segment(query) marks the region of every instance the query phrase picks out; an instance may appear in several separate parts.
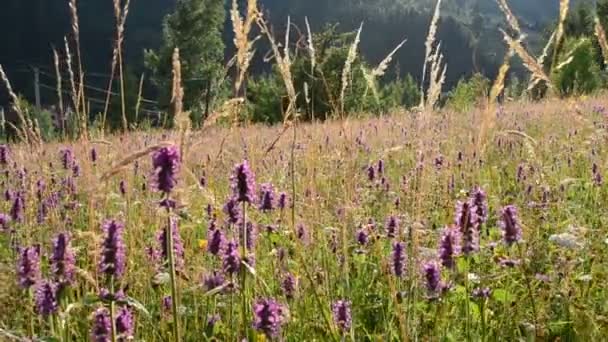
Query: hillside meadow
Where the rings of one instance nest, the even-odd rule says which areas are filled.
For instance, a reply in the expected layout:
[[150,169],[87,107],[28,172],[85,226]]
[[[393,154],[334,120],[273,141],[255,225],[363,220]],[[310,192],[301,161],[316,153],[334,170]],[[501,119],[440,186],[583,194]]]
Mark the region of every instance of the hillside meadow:
[[18,144],[0,147],[1,177],[0,232],[0,339],[10,341],[164,341],[179,338],[184,341],[313,341],[338,340],[375,341],[418,340],[431,341],[496,340],[599,341],[608,337],[608,296],[606,292],[608,247],[608,192],[606,188],[608,101],[603,96],[508,105],[497,108],[497,123],[483,147],[477,143],[482,112],[395,113],[391,116],[299,124],[295,130],[261,126],[204,129],[184,137],[173,131],[140,132],[68,143],[48,143],[37,149]]

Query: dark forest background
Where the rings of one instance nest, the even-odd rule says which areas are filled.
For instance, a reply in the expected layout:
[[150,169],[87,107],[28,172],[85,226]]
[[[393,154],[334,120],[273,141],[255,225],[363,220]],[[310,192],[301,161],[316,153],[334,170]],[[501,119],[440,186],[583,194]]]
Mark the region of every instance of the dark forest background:
[[[424,56],[424,44],[434,0],[261,0],[260,4],[272,22],[277,33],[283,31],[288,14],[304,32],[303,18],[308,17],[315,32],[328,23],[339,23],[338,30],[351,31],[365,21],[361,44],[362,55],[372,63],[379,61],[404,37],[408,39],[406,46],[398,54],[388,77],[410,74],[418,79]],[[40,68],[43,103],[53,102],[55,82],[53,74],[52,47],[63,48],[63,38],[70,30],[68,6],[66,0],[4,0],[0,14],[0,62],[7,71],[14,88],[28,99],[33,99],[33,67]],[[477,71],[491,78],[501,61],[505,49],[498,29],[504,20],[495,2],[488,0],[444,0],[439,38],[442,42],[448,65],[447,88]],[[88,85],[105,87],[109,72],[114,34],[113,2],[109,0],[78,0],[81,32],[82,54]],[[135,78],[146,71],[143,61],[143,49],[154,49],[160,45],[163,18],[174,9],[176,0],[133,0],[127,22],[125,51],[128,74]],[[528,41],[532,45],[542,37],[544,28],[557,16],[559,1],[533,0],[511,0],[510,4],[529,34]],[[252,72],[259,75],[270,67],[261,60],[262,50],[253,64]],[[228,22],[223,37],[227,46],[226,57],[231,56],[231,30]],[[148,85],[145,89],[146,96],[154,96],[152,88]],[[0,104],[7,99],[4,94],[0,96]],[[102,92],[97,97],[104,98]]]

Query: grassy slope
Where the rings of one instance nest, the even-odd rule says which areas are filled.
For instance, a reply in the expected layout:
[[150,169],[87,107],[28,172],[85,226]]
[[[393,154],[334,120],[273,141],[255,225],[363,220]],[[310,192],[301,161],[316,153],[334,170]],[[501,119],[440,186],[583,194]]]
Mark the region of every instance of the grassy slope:
[[[537,104],[512,104],[500,110],[500,131],[482,156],[474,154],[480,112],[436,114],[431,121],[400,114],[379,119],[299,125],[297,132],[295,221],[308,226],[311,243],[306,245],[294,237],[291,211],[266,214],[251,208],[247,217],[261,227],[276,223],[279,233],[261,233],[255,252],[256,264],[255,294],[247,297],[271,296],[288,305],[291,316],[283,331],[287,340],[328,340],[332,334],[326,320],[331,302],[344,297],[352,301],[354,327],[351,336],[357,340],[391,340],[416,335],[425,340],[446,336],[462,341],[466,335],[466,287],[490,287],[494,294],[486,301],[469,302],[472,339],[479,339],[482,334],[507,341],[531,334],[529,326],[534,320],[530,294],[532,290],[540,335],[598,341],[608,336],[607,270],[608,188],[594,185],[590,174],[594,162],[604,174],[608,167],[606,116],[596,112],[608,103],[603,97],[576,102],[555,101]],[[44,252],[50,250],[50,236],[59,231],[72,231],[80,273],[67,302],[80,302],[103,285],[96,273],[101,220],[115,216],[126,222],[127,272],[120,285],[128,286],[128,294],[142,303],[151,316],[137,311],[136,340],[165,341],[169,333],[167,313],[160,308],[161,297],[168,293],[168,286],[152,287],[155,266],[147,258],[146,248],[156,244],[155,235],[165,216],[157,207],[157,195],[141,190],[150,172],[149,158],[142,159],[136,172],[131,164],[105,184],[97,178],[127,154],[163,140],[177,140],[176,134],[144,133],[111,138],[106,144],[96,144],[101,159],[93,166],[88,157],[92,142],[73,145],[83,173],[77,182],[76,209],[53,209],[44,224],[36,224],[37,201],[33,193],[37,179],[45,178],[50,191],[60,189],[60,180],[53,186],[50,178],[61,179],[70,173],[59,169],[58,150],[65,145],[45,145],[41,156],[16,146],[11,153],[16,163],[29,169],[24,188],[28,190],[26,223],[15,227],[17,240],[22,244],[42,243]],[[201,275],[221,267],[221,262],[198,246],[205,239],[209,221],[204,209],[210,204],[221,225],[226,215],[220,210],[229,194],[229,178],[234,164],[247,157],[254,168],[258,184],[271,181],[277,189],[291,192],[290,159],[290,134],[285,135],[274,150],[266,156],[264,151],[280,129],[256,126],[231,130],[221,129],[194,133],[175,198],[182,204],[180,228],[186,251],[186,269],[180,282],[186,341],[202,340],[207,314],[218,313],[223,317],[215,332],[220,340],[232,340],[240,330],[239,295],[206,296],[200,285]],[[440,229],[453,221],[455,204],[473,185],[480,185],[489,195],[490,217],[481,239],[482,251],[471,260],[469,271],[478,279],[466,285],[462,260],[457,271],[444,270],[443,277],[453,288],[440,302],[426,300],[423,282],[419,275],[420,262],[434,256]],[[0,308],[0,328],[24,334],[30,315],[26,297],[16,285],[9,235],[0,234]],[[389,257],[392,241],[385,236],[382,226],[389,214],[400,216],[402,228],[398,239],[408,243],[408,277],[401,280],[391,275]],[[509,203],[518,206],[525,239],[518,249],[502,246],[497,226],[498,210]],[[93,306],[73,308],[68,328],[74,339],[85,340]],[[585,248],[569,250],[548,241],[550,235],[566,231],[569,226],[586,228],[575,230]],[[299,290],[295,300],[287,300],[280,292],[280,281],[287,270],[299,277]],[[366,166],[385,160],[387,189],[366,179]],[[355,240],[355,231],[370,220],[377,222],[369,244],[361,247]],[[505,268],[495,262],[502,257],[523,258],[523,267]],[[13,176],[3,179],[3,189],[18,190],[19,181]],[[37,334],[46,335],[50,326],[36,320]],[[118,181],[127,181],[127,196],[120,195]],[[516,181],[517,166],[523,165],[524,179]],[[11,202],[1,202],[0,211],[9,212]],[[202,189],[197,180],[204,175],[208,185]],[[277,259],[279,249],[288,251],[284,260]],[[530,140],[507,130],[518,130],[530,136]],[[228,236],[236,235],[235,227],[225,227]],[[548,282],[535,279],[536,274],[547,275]],[[436,159],[443,156],[443,165],[436,168]],[[462,163],[456,160],[460,151],[463,155]]]

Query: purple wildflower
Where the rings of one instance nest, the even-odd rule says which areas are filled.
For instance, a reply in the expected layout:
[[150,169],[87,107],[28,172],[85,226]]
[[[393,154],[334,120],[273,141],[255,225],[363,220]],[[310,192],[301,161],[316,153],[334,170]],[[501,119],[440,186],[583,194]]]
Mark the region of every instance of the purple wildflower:
[[126,188],[126,184],[124,180],[121,180],[119,184],[119,190],[122,196],[126,195],[127,190]]
[[297,290],[298,283],[297,279],[294,275],[290,273],[286,273],[283,278],[281,283],[281,287],[284,295],[289,299],[293,299],[295,294]]
[[97,151],[95,147],[93,147],[90,152],[90,158],[93,164],[95,164],[97,160],[98,156]]
[[177,147],[172,146],[162,148],[153,154],[152,161],[154,171],[152,179],[152,185],[154,189],[167,194],[171,192],[177,183],[177,175],[180,169],[180,153]]
[[305,245],[306,245],[310,244],[310,236],[308,230],[304,224],[302,223],[298,223],[296,230],[297,228],[296,234],[298,239]]
[[46,186],[46,184],[43,179],[39,179],[36,183],[36,196],[40,202],[41,199],[42,200]]
[[41,315],[45,317],[56,313],[58,309],[57,294],[57,286],[51,282],[47,280],[42,280],[37,283],[35,292],[35,296],[36,312]]
[[90,340],[94,342],[111,342],[111,326],[112,324],[109,313],[107,309],[102,306],[93,313],[92,321],[92,325],[90,335]]
[[71,170],[74,165],[75,160],[74,159],[74,154],[72,149],[68,147],[60,150],[60,157],[62,165],[65,170]]
[[423,265],[422,269],[422,273],[425,281],[428,294],[433,297],[438,295],[443,289],[444,285],[441,280],[441,271],[439,263],[435,261],[429,261]]
[[125,341],[132,340],[134,332],[134,324],[133,315],[130,309],[126,306],[122,306],[122,307],[118,309],[118,313],[116,317],[115,323],[117,336],[119,341]]
[[390,216],[389,216],[386,222],[386,229],[387,237],[391,238],[395,238],[399,233],[399,220],[396,216],[392,215]]
[[253,328],[264,333],[267,337],[272,338],[277,337],[280,333],[281,327],[285,322],[287,318],[287,308],[273,299],[259,299],[253,306],[254,319],[253,324]]
[[232,274],[236,273],[240,270],[241,258],[240,254],[238,250],[238,244],[234,241],[227,242],[223,257],[223,269],[225,273]]
[[474,298],[481,299],[485,299],[489,298],[492,292],[490,288],[486,287],[484,288],[475,288],[472,293],[472,295]]
[[101,255],[99,265],[99,272],[117,278],[121,277],[124,272],[126,263],[125,256],[125,250],[126,248],[123,239],[124,226],[121,222],[114,220],[106,220],[103,225],[102,228],[105,234],[101,250]]
[[406,260],[405,243],[401,242],[394,242],[391,257],[391,265],[393,273],[399,278],[403,276],[405,272]]
[[376,172],[374,167],[375,166],[371,165],[367,168],[367,177],[370,182],[372,182],[374,181],[376,176]]
[[219,254],[226,242],[225,233],[220,229],[216,229],[208,230],[208,241],[207,248],[208,252],[212,254],[217,256]]
[[[255,248],[255,246],[259,232],[257,226],[250,221],[248,221],[246,225],[246,236],[245,247],[249,250],[251,250]],[[240,228],[239,233],[242,242],[243,237],[242,234],[242,228],[241,230]]]
[[240,221],[241,215],[240,207],[235,199],[231,198],[226,203],[223,208],[224,212],[228,217],[227,221],[228,221],[229,224],[236,224]]
[[339,300],[332,304],[332,310],[334,322],[342,333],[346,333],[350,329],[352,324],[351,307],[351,301]]
[[287,195],[285,192],[281,192],[279,195],[277,206],[280,210],[284,210],[287,206],[287,204],[288,200]]
[[9,225],[11,220],[10,216],[6,215],[7,214],[0,213],[0,231],[8,231],[9,229]]
[[9,149],[7,145],[0,145],[0,165],[7,165],[9,161],[10,157],[10,153]]
[[385,170],[385,166],[384,161],[380,159],[377,164],[377,171],[379,175],[383,175]]
[[369,233],[367,228],[365,227],[360,229],[356,232],[356,238],[358,243],[363,246],[367,245],[369,242]]
[[456,215],[455,222],[461,233],[462,239],[462,252],[466,255],[470,254],[479,250],[479,232],[477,222],[478,222],[474,208],[470,201],[464,202],[458,201],[456,208]]
[[17,266],[17,273],[20,287],[24,289],[28,289],[37,282],[40,277],[40,248],[41,247],[38,245],[27,247],[19,250],[20,256]]
[[517,242],[521,240],[522,236],[522,232],[521,227],[518,220],[517,213],[517,209],[514,205],[510,205],[503,208],[501,212],[501,218],[500,225],[503,231],[503,238],[506,244],[510,245]]
[[23,212],[25,208],[25,205],[23,195],[21,192],[17,192],[14,197],[14,200],[10,211],[11,217],[12,220],[16,222],[22,222],[24,217],[23,216]]
[[255,189],[256,188],[255,181],[255,177],[246,159],[241,164],[237,164],[234,168],[234,172],[231,178],[232,182],[232,188],[235,200],[238,202],[254,203]]
[[173,301],[171,296],[167,295],[169,296],[164,296],[162,299],[162,307],[165,312],[170,312],[172,309],[172,305]]
[[263,183],[261,187],[259,199],[259,210],[266,212],[266,211],[270,211],[274,210],[275,206],[275,195],[273,186],[269,183]]
[[220,287],[224,285],[225,281],[225,280],[224,276],[220,273],[216,271],[211,272],[213,273],[208,274],[203,277],[203,285],[206,291],[210,291]]
[[62,285],[70,285],[73,281],[75,269],[75,258],[74,253],[70,245],[70,239],[67,233],[59,233],[53,240],[53,247],[52,254],[50,259],[51,269],[54,277],[57,282]]
[[445,227],[442,233],[439,245],[439,250],[438,256],[443,266],[449,268],[453,268],[455,264],[454,258],[459,255],[461,251],[461,234],[457,226],[452,226],[450,227]]
[[[184,254],[185,254],[182,240],[179,231],[178,223],[175,217],[170,218],[171,229],[175,268],[178,270],[182,270],[184,266]],[[170,227],[165,227],[159,231],[157,235],[158,248],[157,252],[157,258],[161,263],[163,267],[169,259],[169,254],[167,233]]]
[[488,211],[487,196],[485,192],[479,187],[475,187],[472,192],[471,197],[471,202],[473,206],[472,210],[474,210],[476,215],[475,216],[477,220],[477,224],[480,225],[486,223],[488,216]]

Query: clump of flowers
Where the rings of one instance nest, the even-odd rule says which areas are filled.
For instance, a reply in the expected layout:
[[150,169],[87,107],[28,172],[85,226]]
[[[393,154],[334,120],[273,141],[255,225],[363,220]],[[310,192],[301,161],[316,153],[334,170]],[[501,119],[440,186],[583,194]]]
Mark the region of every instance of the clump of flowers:
[[174,146],[167,146],[169,147],[164,147],[154,153],[152,159],[152,164],[154,171],[152,179],[152,185],[155,190],[167,194],[171,192],[177,183],[177,178],[180,168],[180,153],[178,148]]
[[504,207],[501,211],[501,216],[500,225],[503,231],[503,240],[507,245],[511,245],[521,240],[522,236],[522,231],[518,219],[516,206],[511,205]]
[[263,183],[261,187],[259,199],[259,210],[266,212],[271,211],[275,209],[275,195],[273,186],[269,183]]
[[441,277],[441,269],[439,263],[433,260],[432,260],[425,263],[422,267],[422,274],[426,284],[427,292],[429,297],[434,298],[438,296],[446,289],[446,285],[442,282]]
[[124,226],[121,222],[114,220],[107,220],[103,225],[104,237],[101,250],[101,255],[99,263],[99,272],[112,277],[118,278],[122,276],[125,270],[126,262],[125,258],[126,248],[123,238]]
[[439,259],[444,267],[451,268],[455,267],[455,258],[460,254],[461,250],[461,234],[458,227],[453,226],[449,226],[444,228],[440,238],[438,255]]
[[233,174],[231,178],[232,182],[233,198],[238,202],[254,203],[255,199],[254,197],[256,188],[255,181],[255,176],[249,165],[247,159],[241,163],[235,166]]
[[394,242],[392,249],[391,258],[391,262],[392,270],[395,276],[400,277],[404,276],[406,264],[406,260],[405,243],[401,242]]
[[40,278],[40,248],[39,244],[34,246],[27,247],[25,248],[21,248],[19,253],[20,255],[17,266],[17,274],[19,282],[20,287],[24,289],[28,289],[37,282]]
[[456,225],[460,231],[462,238],[462,252],[466,255],[479,251],[479,231],[477,215],[473,206],[470,201],[463,201],[465,202],[458,201],[456,208],[456,216],[455,221]]
[[344,300],[338,300],[332,304],[332,311],[334,323],[338,326],[339,329],[343,334],[350,330],[352,324],[351,307],[351,302]]
[[63,286],[72,284],[75,270],[75,257],[74,252],[70,245],[70,236],[66,233],[59,233],[53,240],[53,245],[52,254],[50,258],[51,269],[55,280]]
[[42,316],[49,316],[56,313],[58,309],[57,292],[57,285],[47,280],[40,280],[36,286],[35,294],[36,312]]
[[286,307],[275,300],[270,298],[266,299],[261,299],[255,302],[253,309],[254,317],[253,328],[265,334],[267,337],[272,338],[276,337],[280,334],[282,325],[286,322],[288,313]]

